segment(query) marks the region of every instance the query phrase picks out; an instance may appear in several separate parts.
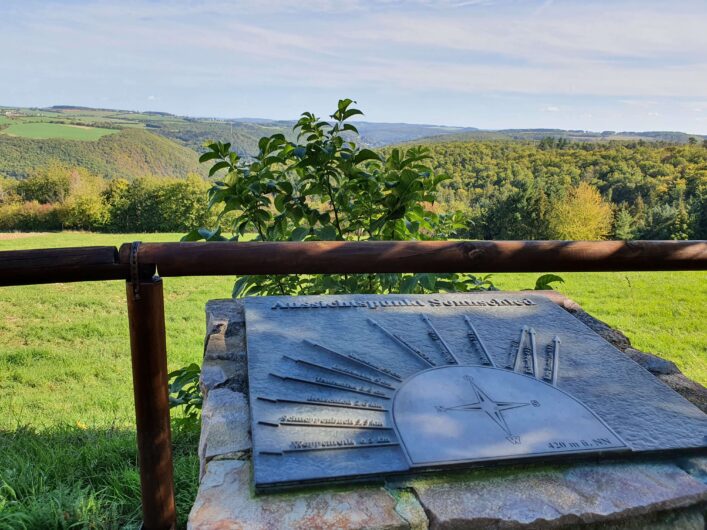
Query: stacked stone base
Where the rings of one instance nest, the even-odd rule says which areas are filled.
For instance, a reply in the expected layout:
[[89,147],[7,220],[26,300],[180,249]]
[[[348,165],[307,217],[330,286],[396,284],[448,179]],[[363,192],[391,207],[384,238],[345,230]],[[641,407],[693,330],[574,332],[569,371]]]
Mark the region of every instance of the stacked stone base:
[[[240,301],[218,300],[207,303],[207,331],[202,376],[204,403],[199,454],[201,467],[199,492],[189,518],[188,528],[196,530],[251,529],[255,530],[292,529],[304,530],[323,529],[492,529],[571,528],[615,530],[662,529],[704,530],[707,507],[707,456],[669,460],[616,461],[593,464],[537,465],[491,468],[453,473],[436,473],[424,477],[387,480],[383,486],[350,486],[304,489],[298,492],[255,495],[252,486],[244,312]],[[572,302],[551,292],[547,295],[632,358],[702,409],[707,409],[707,390],[683,376],[672,363],[634,349],[624,335],[588,315]]]

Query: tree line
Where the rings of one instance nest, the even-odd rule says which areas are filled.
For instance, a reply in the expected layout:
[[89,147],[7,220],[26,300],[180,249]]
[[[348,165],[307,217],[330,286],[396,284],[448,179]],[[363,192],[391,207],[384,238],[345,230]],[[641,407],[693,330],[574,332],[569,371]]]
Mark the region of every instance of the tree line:
[[164,177],[141,177],[129,180],[119,178],[107,181],[84,168],[74,167],[56,161],[32,171],[28,179],[18,180],[0,177],[0,230],[47,231],[69,229],[105,232],[183,232],[208,223],[212,215],[208,208],[206,193],[210,185],[201,176],[193,174],[184,179]]

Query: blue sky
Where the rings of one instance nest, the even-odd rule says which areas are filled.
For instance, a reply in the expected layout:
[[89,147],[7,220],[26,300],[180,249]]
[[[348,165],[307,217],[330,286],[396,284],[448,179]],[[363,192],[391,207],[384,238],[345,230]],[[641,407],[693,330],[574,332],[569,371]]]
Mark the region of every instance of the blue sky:
[[443,124],[495,128],[551,127],[593,130],[678,130],[707,135],[707,2],[595,1],[393,0],[286,1],[274,0],[155,0],[55,1],[1,0],[0,13],[0,105],[35,106],[70,104],[141,110],[156,110],[195,116],[293,118],[306,109],[326,116],[340,97],[352,97],[366,113],[366,120]]

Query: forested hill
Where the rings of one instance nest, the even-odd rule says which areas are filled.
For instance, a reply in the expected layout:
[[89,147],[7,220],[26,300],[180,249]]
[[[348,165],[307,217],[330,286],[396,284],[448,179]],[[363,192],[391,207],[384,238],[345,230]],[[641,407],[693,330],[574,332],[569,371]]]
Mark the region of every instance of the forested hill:
[[[570,143],[559,140],[546,139],[540,142],[498,141],[449,142],[428,144],[434,169],[451,176],[441,194],[438,208],[442,211],[462,210],[469,221],[464,236],[482,239],[545,239],[559,236],[553,225],[560,209],[570,209],[566,216],[600,223],[588,231],[579,229],[577,238],[658,239],[707,239],[707,142],[684,145],[664,145],[653,143]],[[594,210],[592,202],[603,201]],[[591,192],[597,190],[602,196],[594,197]]]
[[25,178],[36,169],[57,161],[67,165],[84,168],[97,175],[107,178],[123,178],[130,179],[144,175],[163,176],[178,176],[183,177],[190,173],[204,174],[204,169],[198,162],[198,155],[195,151],[166,138],[140,129],[127,128],[92,141],[74,140],[57,138],[39,139],[20,137],[0,134],[0,174],[16,178]]

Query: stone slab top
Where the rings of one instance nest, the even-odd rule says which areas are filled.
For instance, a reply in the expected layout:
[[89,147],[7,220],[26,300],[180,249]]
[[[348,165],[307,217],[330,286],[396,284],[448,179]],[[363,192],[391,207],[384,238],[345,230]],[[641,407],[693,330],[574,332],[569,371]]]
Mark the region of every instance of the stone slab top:
[[[188,529],[376,529],[537,528],[668,529],[703,530],[707,505],[707,456],[666,459],[613,460],[600,463],[519,465],[450,472],[436,472],[426,476],[390,478],[377,485],[308,488],[288,493],[256,494],[253,487],[245,325],[242,300],[210,300],[205,311],[207,329],[201,382],[204,398],[199,456],[201,468],[199,492],[189,518]],[[545,295],[603,337],[654,376],[704,411],[707,403],[707,390],[682,375],[672,363],[632,348],[627,337],[584,312],[577,304],[555,292],[532,292]]]

